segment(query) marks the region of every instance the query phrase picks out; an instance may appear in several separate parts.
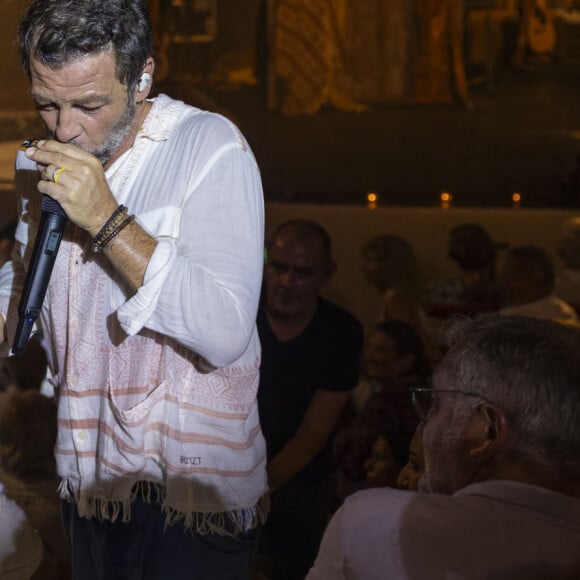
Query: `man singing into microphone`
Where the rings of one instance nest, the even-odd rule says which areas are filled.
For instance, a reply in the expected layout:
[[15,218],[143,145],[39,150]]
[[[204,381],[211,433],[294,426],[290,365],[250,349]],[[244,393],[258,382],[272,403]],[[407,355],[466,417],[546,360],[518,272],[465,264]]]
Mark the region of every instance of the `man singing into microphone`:
[[8,347],[18,318],[17,305],[39,222],[42,193],[52,197],[69,216],[39,319],[49,351],[50,379],[57,393],[59,429],[56,451],[65,525],[71,546],[75,579],[250,579],[255,532],[267,513],[264,441],[259,426],[256,402],[260,349],[255,324],[261,281],[263,242],[263,199],[258,168],[244,136],[228,120],[161,95],[149,99],[154,68],[150,24],[142,0],[33,0],[21,22],[19,36],[21,56],[37,109],[49,134],[20,155],[35,179],[16,179],[21,212],[13,262],[0,272],[0,329]]

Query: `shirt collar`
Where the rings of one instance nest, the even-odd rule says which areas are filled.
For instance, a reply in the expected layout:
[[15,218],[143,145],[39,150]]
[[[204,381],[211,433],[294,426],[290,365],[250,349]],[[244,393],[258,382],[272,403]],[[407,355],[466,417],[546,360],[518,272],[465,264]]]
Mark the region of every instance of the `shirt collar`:
[[168,139],[181,115],[186,106],[183,101],[175,100],[164,94],[160,94],[150,101],[152,101],[152,106],[138,134],[138,138],[143,138],[150,139],[154,141],[163,141]]
[[494,480],[472,484],[458,491],[453,495],[460,496],[465,495],[485,497],[499,501],[516,505],[526,509],[544,513],[570,521],[577,525],[580,520],[580,499],[537,486],[513,481],[501,480]]

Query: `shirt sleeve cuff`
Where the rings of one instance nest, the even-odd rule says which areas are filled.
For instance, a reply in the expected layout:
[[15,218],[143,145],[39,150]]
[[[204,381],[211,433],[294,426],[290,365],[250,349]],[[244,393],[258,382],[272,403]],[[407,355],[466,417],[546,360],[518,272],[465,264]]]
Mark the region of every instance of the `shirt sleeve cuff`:
[[124,331],[131,336],[137,334],[146,324],[154,312],[158,303],[161,290],[176,258],[176,252],[175,245],[169,241],[159,241],[151,257],[145,273],[144,282],[137,292],[117,310],[117,317]]

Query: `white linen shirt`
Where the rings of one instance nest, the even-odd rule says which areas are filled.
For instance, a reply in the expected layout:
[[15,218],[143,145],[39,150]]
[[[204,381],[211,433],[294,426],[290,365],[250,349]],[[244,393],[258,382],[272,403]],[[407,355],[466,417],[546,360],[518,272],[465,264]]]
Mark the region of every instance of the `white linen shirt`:
[[580,570],[580,499],[535,486],[512,481],[495,480],[472,484],[451,495],[409,492],[387,488],[378,488],[356,493],[349,497],[333,517],[325,532],[317,559],[305,580],[528,580],[577,578]]
[[[264,496],[266,490],[265,445],[259,426],[256,398],[259,374],[260,348],[255,322],[260,291],[263,260],[263,199],[259,171],[252,153],[238,129],[226,119],[159,94],[132,146],[105,173],[113,194],[157,242],[140,289],[132,296],[105,256],[91,253],[91,240],[87,233],[69,223],[62,241],[40,317],[50,359],[50,377],[59,401],[59,431],[56,453],[62,496],[76,501],[81,515],[105,518],[130,517],[130,501],[137,482],[160,484],[168,520],[185,518],[185,523],[199,531],[233,529],[224,522],[223,513],[229,513],[237,531],[252,527],[265,515]],[[39,217],[38,174],[17,161],[16,184],[22,205],[16,236],[24,264],[31,250]],[[12,288],[6,283],[12,276],[6,268],[0,275],[0,312],[13,320],[22,281],[21,264],[15,263]]]

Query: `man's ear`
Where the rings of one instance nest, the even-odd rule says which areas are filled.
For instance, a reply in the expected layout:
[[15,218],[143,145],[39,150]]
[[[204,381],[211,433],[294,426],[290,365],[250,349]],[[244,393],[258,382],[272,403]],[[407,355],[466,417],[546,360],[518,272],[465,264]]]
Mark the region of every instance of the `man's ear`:
[[154,59],[150,56],[146,62],[141,75],[140,79],[135,88],[135,103],[142,103],[149,95],[151,91],[153,83],[153,75],[155,67]]
[[471,427],[471,435],[472,445],[469,451],[470,456],[475,456],[500,451],[506,445],[509,433],[509,426],[503,412],[498,408],[491,404],[486,403],[479,406],[477,410],[477,414]]

